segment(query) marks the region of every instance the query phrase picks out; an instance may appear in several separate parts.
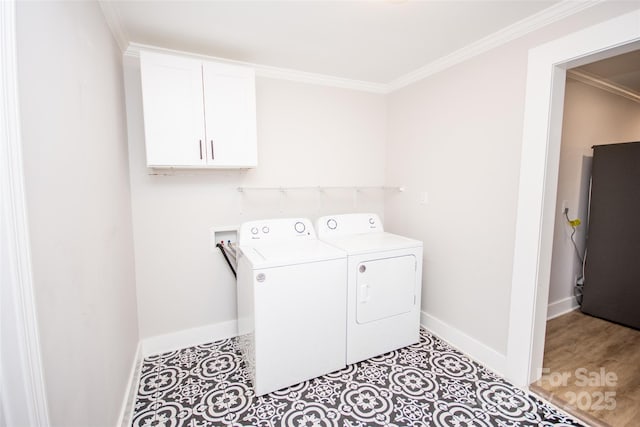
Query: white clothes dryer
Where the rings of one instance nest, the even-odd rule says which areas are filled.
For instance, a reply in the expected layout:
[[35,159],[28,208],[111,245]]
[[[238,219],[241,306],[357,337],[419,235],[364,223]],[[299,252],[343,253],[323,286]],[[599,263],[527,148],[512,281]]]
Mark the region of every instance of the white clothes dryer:
[[345,367],[346,337],[346,253],[318,239],[309,219],[294,218],[245,222],[239,229],[238,286],[238,326],[241,350],[248,367],[256,395],[262,395]]
[[321,217],[317,220],[316,227],[319,238],[348,253],[347,318],[347,352],[346,363],[350,364],[416,343],[419,338],[423,243],[420,241],[385,232],[379,217],[375,214],[346,214]]

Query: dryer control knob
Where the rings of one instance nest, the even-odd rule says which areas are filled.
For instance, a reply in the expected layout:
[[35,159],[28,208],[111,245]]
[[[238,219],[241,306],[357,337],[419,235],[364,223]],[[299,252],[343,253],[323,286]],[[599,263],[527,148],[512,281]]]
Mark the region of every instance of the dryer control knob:
[[335,230],[337,227],[337,221],[334,219],[329,219],[327,222],[327,227],[332,230]]
[[375,219],[372,217],[369,218],[369,223],[373,225],[375,223]]
[[267,232],[268,234],[270,230],[269,227],[265,226],[262,228],[262,232],[266,234]]
[[297,221],[294,226],[295,231],[299,233],[303,233],[304,232],[306,228],[304,224],[304,223]]
[[258,230],[259,231],[257,227],[253,227],[251,230],[251,233],[255,235],[256,234],[258,234]]

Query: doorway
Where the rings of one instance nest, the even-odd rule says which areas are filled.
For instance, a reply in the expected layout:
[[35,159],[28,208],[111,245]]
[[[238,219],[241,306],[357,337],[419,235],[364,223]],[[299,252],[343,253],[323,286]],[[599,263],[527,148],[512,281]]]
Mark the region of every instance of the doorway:
[[508,377],[518,385],[525,387],[539,379],[542,373],[552,247],[556,202],[566,70],[640,48],[640,11],[634,11],[530,50],[528,66],[517,220],[512,283],[511,307],[507,354]]
[[[606,320],[584,314],[578,309],[582,299],[582,285],[591,286],[592,291],[598,292],[598,281],[588,280],[589,268],[584,269],[589,206],[591,167],[594,152],[593,145],[622,154],[624,158],[634,159],[632,145],[619,143],[640,141],[640,51],[633,51],[567,71],[565,90],[562,135],[547,318],[542,379],[530,385],[530,389],[592,425],[626,425],[640,415],[640,377],[636,368],[640,363],[640,331]],[[599,201],[594,219],[603,231],[611,228],[596,217],[605,209],[615,213],[610,199],[603,201],[609,194],[598,193]],[[615,314],[611,316],[597,311],[609,305],[591,292],[588,306],[597,308],[595,315],[614,321],[623,321]],[[599,290],[603,293],[613,283],[625,283],[633,271],[620,270],[621,277],[617,280],[608,272]],[[609,252],[614,249],[601,243],[594,248]],[[619,301],[616,305],[621,315],[626,312],[620,308],[627,302]],[[635,231],[626,227],[630,239],[634,241]],[[613,169],[623,171],[624,167],[617,163]],[[618,293],[612,290],[605,292],[612,297]],[[585,307],[586,313],[593,313],[593,308]],[[612,170],[604,171],[612,179]]]

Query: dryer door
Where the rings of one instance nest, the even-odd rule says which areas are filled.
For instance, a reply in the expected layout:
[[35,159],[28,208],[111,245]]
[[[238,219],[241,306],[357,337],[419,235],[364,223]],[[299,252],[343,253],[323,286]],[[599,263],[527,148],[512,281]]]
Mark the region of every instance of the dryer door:
[[364,261],[357,265],[357,305],[356,316],[357,323],[362,324],[390,317],[408,312],[414,307],[415,302],[416,270],[417,266],[415,255],[403,256]]

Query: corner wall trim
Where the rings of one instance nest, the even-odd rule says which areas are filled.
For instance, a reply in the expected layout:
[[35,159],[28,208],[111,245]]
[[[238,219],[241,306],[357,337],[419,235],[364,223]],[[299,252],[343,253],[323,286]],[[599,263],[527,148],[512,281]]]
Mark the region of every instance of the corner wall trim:
[[547,321],[570,312],[574,310],[579,307],[578,303],[574,297],[568,297],[548,304],[547,313]]
[[507,364],[506,356],[500,353],[454,327],[423,311],[421,313],[421,324],[423,327],[449,343],[473,359],[479,362],[501,376],[505,376]]
[[103,0],[99,0],[98,3],[107,24],[119,47],[122,52],[126,50],[129,43],[129,37],[124,27],[120,16],[116,8],[111,1]]
[[32,271],[31,252],[24,180],[21,125],[19,102],[16,45],[16,0],[0,1],[0,92],[0,180],[0,277],[0,322],[2,326],[0,332],[2,344],[0,348],[0,409],[0,424],[46,426],[50,424],[38,328],[37,312]]
[[121,409],[118,425],[122,427],[128,427],[132,425],[134,410],[136,396],[141,375],[142,359],[143,361],[142,352],[142,345],[139,341],[132,363],[132,365]]
[[179,349],[237,336],[237,322],[234,320],[174,332],[172,333],[149,337],[141,340],[142,354],[143,358],[148,356],[177,350]]

